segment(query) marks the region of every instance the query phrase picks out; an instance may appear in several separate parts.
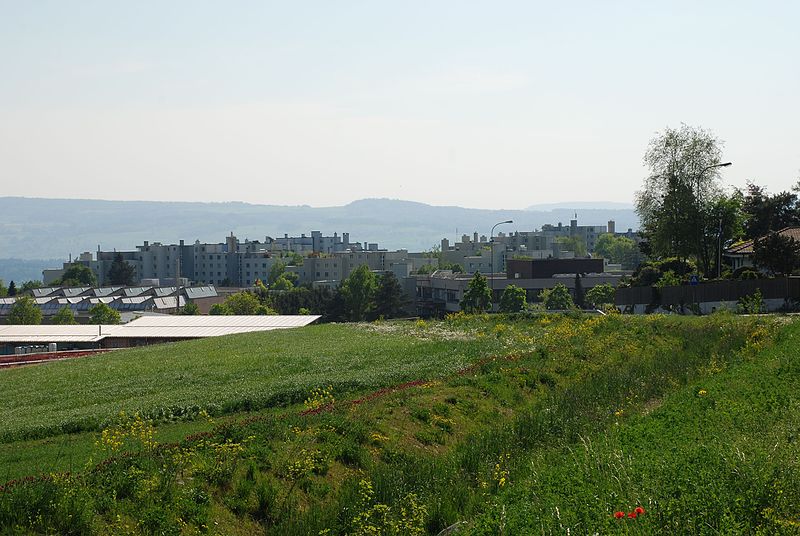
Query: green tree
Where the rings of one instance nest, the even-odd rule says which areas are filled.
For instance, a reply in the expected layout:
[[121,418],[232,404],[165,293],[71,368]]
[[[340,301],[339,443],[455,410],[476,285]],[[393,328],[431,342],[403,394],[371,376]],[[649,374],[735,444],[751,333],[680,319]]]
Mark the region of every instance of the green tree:
[[782,192],[775,194],[771,194],[764,188],[749,182],[746,191],[742,199],[742,209],[744,216],[744,230],[748,238],[753,239],[762,237],[773,231],[777,231],[787,227],[800,225],[800,200],[797,195],[800,190],[800,183],[794,186],[791,192]]
[[718,222],[713,221],[712,209],[723,193],[718,183],[721,152],[721,142],[709,132],[705,130],[682,125],[679,129],[668,129],[650,141],[644,160],[650,171],[641,191],[636,193],[636,210],[641,222],[641,229],[653,253],[658,257],[676,256],[682,259],[695,258],[705,274],[710,271],[711,255],[717,234]]
[[438,269],[432,265],[428,264],[424,264],[417,269],[416,273],[419,275],[424,275],[432,273]]
[[12,279],[9,284],[7,292],[9,297],[15,297],[17,294],[17,289],[14,281]]
[[270,270],[267,280],[267,286],[271,288],[277,279],[285,272],[286,266],[285,262],[279,261],[275,261]]
[[464,273],[464,269],[462,265],[457,263],[445,263],[441,265],[440,264],[440,268],[444,270],[450,270],[454,273]]
[[374,297],[374,307],[371,315],[376,318],[395,318],[404,314],[404,310],[410,301],[406,296],[403,289],[394,273],[390,272],[385,272],[378,278],[376,291]]
[[270,289],[277,291],[286,291],[291,290],[294,286],[292,282],[287,278],[287,274],[283,273],[270,285]]
[[682,283],[682,279],[671,270],[668,270],[663,273],[661,277],[653,286],[658,288],[662,288],[668,286],[680,286]]
[[506,287],[503,292],[500,299],[499,308],[500,312],[507,313],[515,313],[523,311],[525,309],[527,302],[525,289],[524,289],[512,284]]
[[121,319],[119,312],[104,303],[100,302],[88,309],[89,317],[89,323],[92,324],[115,325],[120,323]]
[[58,310],[56,314],[51,318],[52,323],[58,325],[73,325],[78,324],[75,318],[73,311],[68,306],[64,306]]
[[233,315],[232,311],[231,311],[224,302],[222,303],[213,304],[210,309],[209,312],[210,315]]
[[108,283],[112,285],[117,285],[130,286],[135,284],[135,270],[134,266],[125,261],[122,256],[121,253],[117,252],[111,265],[107,275]]
[[463,311],[467,313],[482,313],[487,311],[491,304],[492,297],[487,278],[477,271],[470,281],[461,301],[460,306]]
[[179,315],[193,316],[201,314],[198,306],[192,302],[188,302],[180,311]]
[[38,280],[31,280],[24,282],[20,289],[20,292],[29,293],[33,290],[39,288],[43,286],[42,282]]
[[800,243],[790,236],[787,236],[774,232],[763,238],[755,240],[753,244],[753,261],[755,265],[768,271],[773,274],[789,275],[800,266]]
[[586,293],[586,300],[587,304],[595,308],[600,308],[609,304],[614,304],[615,290],[613,286],[608,283],[597,285],[589,289]]
[[17,325],[36,325],[41,324],[43,314],[32,297],[24,296],[17,299],[10,309],[7,320],[8,324]]
[[606,233],[599,236],[593,250],[596,254],[608,260],[613,263],[621,264],[623,269],[632,270],[636,268],[641,261],[642,256],[635,241],[623,236],[618,237],[610,233]]
[[561,246],[563,250],[575,252],[574,253],[576,257],[582,257],[587,255],[587,248],[585,240],[581,237],[576,235],[568,237],[564,236],[557,237],[555,241]]
[[302,266],[304,261],[304,256],[295,252],[291,252],[287,254],[288,260],[287,264],[290,266]]
[[371,272],[367,265],[361,265],[354,270],[350,274],[342,283],[340,287],[349,319],[355,321],[360,321],[365,319],[372,308],[374,304],[374,296],[377,288],[377,284],[375,274]]
[[264,304],[260,304],[256,309],[255,314],[258,315],[277,315],[277,312],[269,306]]
[[75,286],[97,286],[97,279],[95,275],[89,267],[85,265],[75,263],[65,270],[59,284],[64,287]]
[[551,289],[544,289],[539,295],[539,297],[544,304],[545,308],[549,310],[567,310],[575,308],[572,296],[568,288],[560,282]]
[[231,295],[227,297],[224,303],[226,308],[229,310],[231,315],[255,315],[259,314],[259,308],[261,304],[256,296],[249,292],[243,291]]
[[1,278],[0,281],[0,298],[5,297],[8,295],[8,290],[4,283],[4,282]]

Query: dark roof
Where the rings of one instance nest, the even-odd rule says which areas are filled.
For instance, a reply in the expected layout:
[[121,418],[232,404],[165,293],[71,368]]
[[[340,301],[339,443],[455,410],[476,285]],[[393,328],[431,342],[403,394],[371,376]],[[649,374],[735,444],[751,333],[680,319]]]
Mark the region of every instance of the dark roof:
[[[728,255],[749,255],[753,254],[754,240],[748,240],[734,245],[726,249],[725,252]],[[800,243],[800,227],[787,227],[776,232],[778,234],[792,238]],[[766,236],[760,238],[765,238]]]

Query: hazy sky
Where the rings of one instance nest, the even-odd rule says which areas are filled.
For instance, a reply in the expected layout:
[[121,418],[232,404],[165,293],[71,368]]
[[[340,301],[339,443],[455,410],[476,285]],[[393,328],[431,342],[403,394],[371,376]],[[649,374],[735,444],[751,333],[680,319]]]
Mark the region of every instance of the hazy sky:
[[645,173],[641,160],[648,141],[658,131],[685,123],[710,129],[725,142],[724,157],[735,164],[722,172],[726,183],[740,187],[748,178],[775,190],[787,189],[800,178],[800,2],[647,2],[360,1],[274,2],[0,0],[0,195],[166,200],[241,201],[274,204],[338,205],[369,196],[486,208],[521,208],[537,203],[568,201],[631,201]]

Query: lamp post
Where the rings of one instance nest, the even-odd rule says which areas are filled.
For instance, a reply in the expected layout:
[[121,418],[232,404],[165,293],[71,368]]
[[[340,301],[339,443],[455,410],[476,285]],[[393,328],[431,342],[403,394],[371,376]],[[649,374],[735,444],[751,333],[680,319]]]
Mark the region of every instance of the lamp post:
[[493,249],[494,243],[493,234],[496,227],[503,224],[509,224],[513,223],[513,220],[508,220],[506,221],[498,222],[491,228],[490,235],[490,253],[491,257],[490,262],[491,271],[490,278],[491,291],[490,310],[493,311],[494,307],[494,258]]
[[[702,169],[697,176],[697,201],[699,207],[700,199],[700,181],[705,173],[707,171],[711,169],[731,166],[733,162],[725,162],[707,166]],[[721,245],[722,223],[722,219],[721,216],[719,220],[718,235],[717,270],[719,279],[721,272]],[[698,253],[705,257],[705,222],[702,222],[698,229],[701,234]],[[700,261],[702,257],[698,257],[698,261]]]

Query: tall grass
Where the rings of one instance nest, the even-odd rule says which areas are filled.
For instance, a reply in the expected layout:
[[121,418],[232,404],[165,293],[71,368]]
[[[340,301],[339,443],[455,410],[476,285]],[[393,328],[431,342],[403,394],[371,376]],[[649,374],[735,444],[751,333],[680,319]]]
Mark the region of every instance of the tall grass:
[[[609,317],[601,319],[494,317],[459,317],[393,332],[413,349],[435,338],[472,345],[471,364],[460,372],[348,404],[333,386],[336,401],[331,410],[301,415],[299,410],[217,423],[212,431],[146,451],[135,440],[98,467],[66,482],[48,480],[19,483],[0,491],[0,526],[18,525],[43,532],[57,530],[61,505],[73,504],[77,519],[91,519],[91,525],[72,528],[73,533],[109,532],[158,533],[205,531],[213,522],[218,533],[262,530],[274,534],[433,534],[457,522],[468,522],[461,529],[481,534],[518,534],[546,532],[604,533],[665,527],[702,532],[704,526],[764,528],[787,522],[787,505],[757,499],[770,494],[780,462],[790,464],[793,454],[760,459],[759,469],[747,472],[743,460],[736,467],[752,491],[737,508],[728,508],[730,523],[722,523],[716,509],[703,518],[698,503],[693,510],[673,497],[689,497],[691,484],[720,474],[734,457],[704,473],[694,466],[725,452],[722,441],[693,450],[660,440],[669,430],[691,447],[697,423],[673,409],[675,400],[704,404],[706,414],[720,404],[728,375],[745,378],[767,362],[762,384],[752,383],[748,397],[762,396],[769,421],[793,404],[790,396],[767,394],[773,387],[797,381],[797,363],[770,352],[773,321],[718,315],[702,319]],[[749,413],[743,394],[733,390],[723,406],[736,409],[729,419],[759,420]],[[627,525],[619,525],[612,512],[642,506],[648,512]],[[720,502],[736,496],[731,477],[716,486]],[[641,478],[647,462],[661,468],[648,474],[670,475],[662,480]],[[790,325],[777,345],[783,349],[800,329]],[[694,524],[679,520],[681,506],[699,516]],[[652,485],[663,481],[668,495],[656,493]],[[315,396],[307,396],[306,405],[318,409]],[[796,482],[793,477],[779,481],[783,489]],[[713,396],[697,395],[700,383]],[[142,430],[121,422],[119,430]],[[324,387],[332,382],[322,380],[313,387]]]

